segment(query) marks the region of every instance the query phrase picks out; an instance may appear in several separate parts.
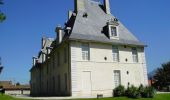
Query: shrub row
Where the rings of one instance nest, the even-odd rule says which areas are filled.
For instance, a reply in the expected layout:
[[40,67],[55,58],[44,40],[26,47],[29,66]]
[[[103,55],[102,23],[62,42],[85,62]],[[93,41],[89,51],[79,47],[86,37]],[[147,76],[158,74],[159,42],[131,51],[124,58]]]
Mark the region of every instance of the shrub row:
[[153,98],[155,96],[156,92],[156,90],[152,87],[148,86],[144,87],[145,86],[141,85],[138,87],[133,86],[133,85],[127,88],[128,89],[123,88],[125,87],[121,85],[117,87],[114,89],[114,96],[118,97],[122,96],[126,96],[130,98],[142,98],[140,97],[147,98]]

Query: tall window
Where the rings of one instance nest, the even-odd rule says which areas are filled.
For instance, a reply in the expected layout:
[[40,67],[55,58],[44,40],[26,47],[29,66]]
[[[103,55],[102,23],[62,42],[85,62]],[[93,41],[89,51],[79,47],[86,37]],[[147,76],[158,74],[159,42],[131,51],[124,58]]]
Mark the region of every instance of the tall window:
[[133,62],[138,62],[138,59],[137,48],[132,48],[132,54]]
[[82,60],[90,60],[90,55],[89,48],[89,44],[87,43],[83,43],[82,46]]
[[60,65],[60,53],[58,51],[57,56],[57,64],[59,68]]
[[118,62],[119,60],[119,51],[117,46],[112,46],[112,52],[113,60],[114,62]]
[[53,55],[53,62],[52,60],[53,64],[53,68],[55,68],[55,55]]
[[64,63],[67,63],[67,48],[65,46],[64,51]]
[[60,75],[58,75],[58,92],[62,91],[61,90],[61,86],[60,79]]
[[53,93],[55,93],[55,77],[53,75],[52,79],[53,83]]
[[67,87],[68,89],[67,84],[67,73],[64,74],[65,80],[65,91],[67,91]]
[[115,88],[119,86],[120,84],[121,86],[121,77],[120,70],[115,70],[114,73],[114,80]]

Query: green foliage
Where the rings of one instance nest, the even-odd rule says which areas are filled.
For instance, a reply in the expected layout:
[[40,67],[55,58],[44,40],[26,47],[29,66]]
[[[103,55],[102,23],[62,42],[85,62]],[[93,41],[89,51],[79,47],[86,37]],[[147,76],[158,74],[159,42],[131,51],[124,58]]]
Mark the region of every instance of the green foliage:
[[[5,14],[0,11],[0,22],[3,22],[6,18]],[[0,0],[0,5],[4,4],[2,0]]]
[[4,4],[2,0],[0,0],[0,5]]
[[128,88],[126,91],[126,96],[130,98],[140,98],[141,96],[140,92],[138,88],[132,85],[133,86],[129,87]]
[[17,81],[16,86],[20,86],[20,83],[18,82]]
[[138,89],[141,94],[142,97],[143,92],[144,94],[145,88],[142,84],[138,87],[140,88]]
[[0,85],[0,89],[4,87]]
[[121,85],[119,86],[114,89],[114,96],[119,97],[120,96],[124,96],[125,92],[125,90],[124,86]]
[[141,98],[139,97],[148,98],[152,98],[156,95],[156,91],[153,87],[149,86],[150,87],[145,87],[142,85],[141,85],[138,87],[136,87],[132,85],[131,87],[128,87],[125,93],[127,97],[132,98]]
[[152,98],[156,95],[156,91],[153,87],[149,86],[151,87],[145,87],[144,92],[142,92],[142,97],[148,98]]
[[167,63],[163,64],[162,64],[161,68],[159,68],[157,69],[155,74],[153,78],[154,80],[154,84],[155,88],[158,88],[160,90],[164,89],[165,87],[167,90],[170,85],[170,62]]
[[2,13],[0,13],[0,22],[3,22],[6,18],[6,16]]

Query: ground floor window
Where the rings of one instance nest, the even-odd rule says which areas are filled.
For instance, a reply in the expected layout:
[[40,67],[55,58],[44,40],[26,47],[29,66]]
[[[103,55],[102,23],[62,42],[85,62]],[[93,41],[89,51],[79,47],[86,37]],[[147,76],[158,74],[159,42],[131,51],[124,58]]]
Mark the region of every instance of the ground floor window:
[[114,73],[114,80],[115,88],[119,86],[120,84],[121,86],[121,74],[120,70],[115,70]]
[[60,79],[60,75],[58,75],[58,92],[62,91],[61,90]]
[[67,91],[67,87],[68,89],[67,84],[67,73],[64,74],[65,78],[65,91]]

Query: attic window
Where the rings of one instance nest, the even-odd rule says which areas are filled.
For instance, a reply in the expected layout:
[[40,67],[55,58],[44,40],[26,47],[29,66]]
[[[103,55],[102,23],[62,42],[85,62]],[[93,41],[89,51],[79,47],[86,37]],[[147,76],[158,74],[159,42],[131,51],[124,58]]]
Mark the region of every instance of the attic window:
[[111,28],[110,26],[111,31],[110,35],[116,37],[114,36],[119,36],[117,35],[117,31],[116,27],[111,26]]
[[113,25],[109,25],[109,35],[111,39],[118,39],[119,36],[118,31],[118,27]]

